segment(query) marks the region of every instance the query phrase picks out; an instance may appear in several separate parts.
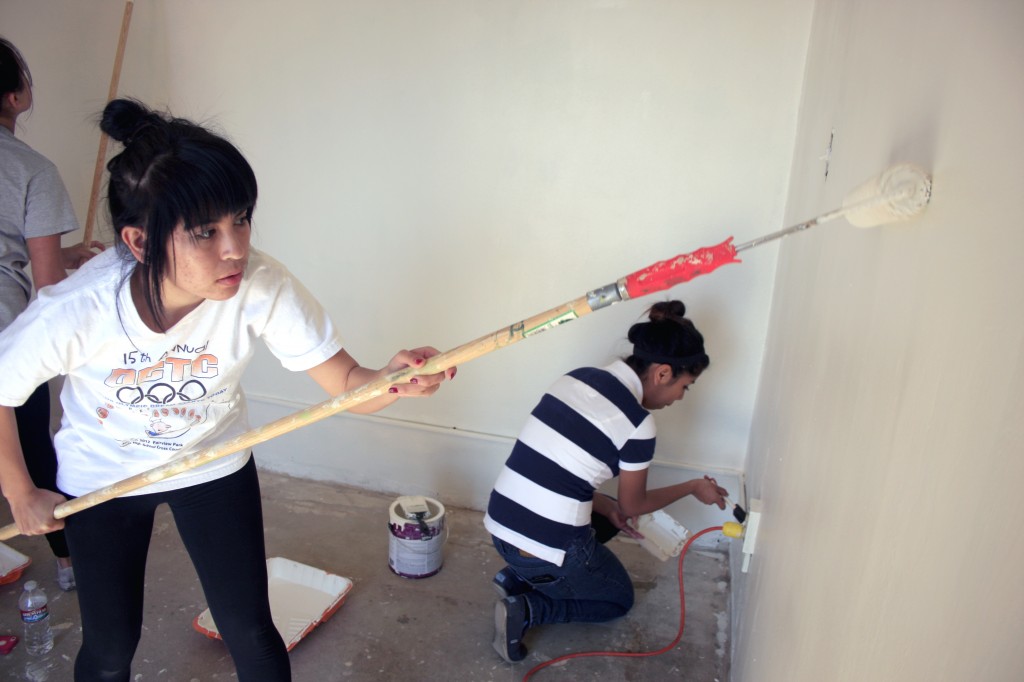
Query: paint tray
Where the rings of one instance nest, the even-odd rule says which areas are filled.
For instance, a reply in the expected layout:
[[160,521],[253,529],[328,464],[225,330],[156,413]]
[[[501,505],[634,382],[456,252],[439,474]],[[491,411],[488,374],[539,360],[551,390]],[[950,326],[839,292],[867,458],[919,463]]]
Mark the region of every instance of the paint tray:
[[23,572],[32,562],[29,557],[17,551],[3,543],[0,543],[0,585],[7,584],[17,581],[21,576]]
[[656,557],[663,561],[679,555],[689,535],[689,531],[671,516],[660,509],[652,513],[640,515],[636,529],[645,537],[639,541],[622,535],[618,536],[625,541],[638,543]]
[[[281,557],[267,559],[269,593],[272,618],[289,651],[318,625],[327,620],[339,609],[352,586],[351,580]],[[208,608],[193,620],[193,628],[208,637],[220,639],[220,635]]]

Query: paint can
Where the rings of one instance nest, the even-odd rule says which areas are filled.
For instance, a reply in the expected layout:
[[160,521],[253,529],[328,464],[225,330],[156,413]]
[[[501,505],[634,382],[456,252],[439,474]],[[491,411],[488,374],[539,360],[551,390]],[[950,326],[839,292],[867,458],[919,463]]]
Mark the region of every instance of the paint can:
[[442,550],[447,537],[444,506],[436,499],[420,496],[403,496],[396,499],[389,507],[389,568],[400,577],[417,579],[432,576],[441,569],[443,558]]

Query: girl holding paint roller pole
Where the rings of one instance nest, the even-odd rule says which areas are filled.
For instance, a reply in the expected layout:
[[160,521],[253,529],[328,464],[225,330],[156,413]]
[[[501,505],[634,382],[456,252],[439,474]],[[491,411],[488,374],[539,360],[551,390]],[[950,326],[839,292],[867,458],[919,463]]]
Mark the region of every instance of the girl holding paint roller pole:
[[[657,489],[647,490],[647,471],[654,453],[655,425],[650,410],[662,409],[681,399],[709,364],[701,335],[685,315],[685,306],[680,300],[657,303],[649,310],[649,321],[632,325],[627,336],[634,347],[632,355],[603,368],[580,368],[557,380],[532,412],[495,484],[484,521],[497,550],[508,565],[493,578],[501,599],[496,603],[494,648],[508,663],[524,659],[527,653],[521,639],[529,628],[553,622],[603,622],[626,614],[633,605],[633,589],[627,570],[604,543],[619,531],[638,538],[629,521],[691,495],[703,503],[725,508],[727,491],[708,476]],[[618,500],[595,491],[602,483],[618,475]]]
[[[114,100],[104,109],[101,128],[125,149],[109,162],[109,206],[117,243],[62,283],[46,291],[0,338],[0,452],[0,485],[22,534],[41,534],[64,526],[76,565],[84,639],[75,663],[75,680],[129,680],[132,659],[141,635],[146,558],[156,505],[167,503],[200,579],[209,607],[243,682],[290,680],[287,652],[270,614],[259,485],[251,453],[247,448],[60,520],[52,512],[64,496],[35,488],[25,474],[12,407],[21,403],[36,385],[60,373],[68,376],[61,396],[65,417],[55,441],[60,460],[58,487],[73,498],[248,431],[244,397],[238,383],[259,339],[291,370],[305,371],[333,396],[405,368],[422,366],[438,352],[429,347],[399,351],[382,370],[363,368],[347,353],[327,313],[282,265],[250,246],[250,226],[257,195],[256,179],[247,161],[230,142],[191,122],[158,114],[131,100]],[[429,396],[456,373],[454,367],[443,372],[420,375],[359,406],[358,412],[374,412],[401,397]]]

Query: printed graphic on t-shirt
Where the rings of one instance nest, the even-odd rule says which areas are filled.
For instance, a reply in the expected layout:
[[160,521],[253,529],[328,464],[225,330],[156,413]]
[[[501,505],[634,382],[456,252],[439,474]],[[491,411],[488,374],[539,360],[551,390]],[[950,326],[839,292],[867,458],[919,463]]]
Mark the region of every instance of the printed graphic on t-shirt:
[[121,447],[138,446],[160,450],[179,450],[183,445],[182,438],[193,429],[230,409],[231,396],[226,388],[215,389],[213,381],[220,374],[217,355],[207,352],[207,342],[197,347],[178,345],[154,363],[147,353],[134,350],[122,354],[122,367],[113,368],[104,382],[104,402],[95,409],[99,423],[111,434]]

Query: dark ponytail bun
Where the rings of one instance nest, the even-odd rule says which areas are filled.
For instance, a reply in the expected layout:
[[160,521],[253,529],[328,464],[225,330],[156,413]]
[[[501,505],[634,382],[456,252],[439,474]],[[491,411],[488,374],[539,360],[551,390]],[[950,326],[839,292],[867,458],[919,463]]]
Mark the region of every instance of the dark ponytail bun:
[[100,123],[101,130],[114,140],[127,144],[144,128],[164,121],[162,117],[153,112],[137,101],[128,99],[116,99],[109,102],[104,109]]
[[686,308],[683,302],[676,300],[657,302],[648,311],[648,317],[651,322],[658,322],[666,320],[678,323],[686,323],[685,316]]
[[637,323],[629,329],[627,338],[634,346],[634,352],[625,361],[641,376],[652,364],[667,364],[671,366],[676,377],[683,372],[695,377],[710,365],[710,360],[704,349],[703,337],[690,320],[685,317],[686,307],[679,299],[655,303],[648,311],[649,322]]
[[27,85],[31,86],[32,82],[31,75],[20,51],[9,41],[0,36],[0,96],[6,97],[9,93],[14,93],[18,92]]

